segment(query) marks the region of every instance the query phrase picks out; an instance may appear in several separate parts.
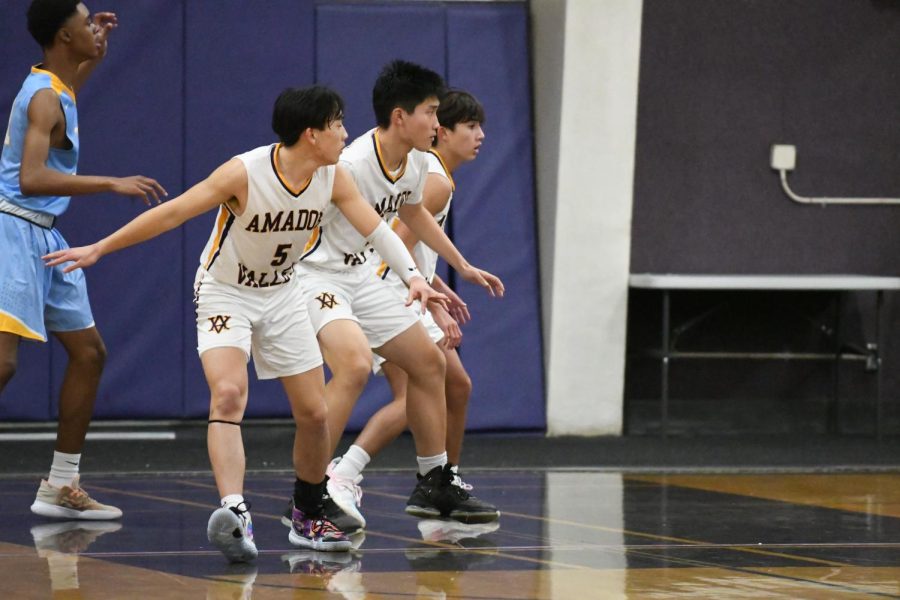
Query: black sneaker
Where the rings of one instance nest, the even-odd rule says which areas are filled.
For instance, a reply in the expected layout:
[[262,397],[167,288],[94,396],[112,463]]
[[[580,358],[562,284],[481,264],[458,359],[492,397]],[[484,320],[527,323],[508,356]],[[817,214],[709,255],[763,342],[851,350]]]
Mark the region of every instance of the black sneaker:
[[495,521],[499,518],[500,514],[497,508],[472,496],[465,490],[453,484],[454,474],[450,463],[440,467],[436,467],[423,476],[417,474],[418,482],[407,503],[405,512],[413,516],[432,519],[443,517],[466,523],[485,523]]
[[[323,506],[323,511],[326,518],[345,534],[350,535],[354,534],[362,530],[357,521],[348,515],[329,497],[327,497]],[[281,517],[281,523],[290,529],[292,525],[293,498],[289,498],[286,508]]]

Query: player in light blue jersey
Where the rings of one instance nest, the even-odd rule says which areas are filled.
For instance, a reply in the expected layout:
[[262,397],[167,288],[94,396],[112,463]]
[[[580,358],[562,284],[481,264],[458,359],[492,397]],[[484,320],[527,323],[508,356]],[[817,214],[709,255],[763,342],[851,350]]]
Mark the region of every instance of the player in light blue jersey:
[[71,196],[107,192],[142,197],[148,205],[166,192],[155,180],[141,176],[122,178],[76,175],[79,147],[76,93],[106,53],[108,33],[118,25],[115,13],[90,14],[86,6],[76,0],[33,0],[27,12],[28,30],[43,49],[43,62],[32,68],[13,103],[0,157],[0,278],[0,393],[16,372],[18,347],[22,338],[46,342],[48,330],[63,344],[69,358],[60,394],[56,448],[48,479],[42,481],[31,511],[46,517],[99,520],[120,518],[120,509],[94,501],[79,485],[79,465],[86,432],[90,422],[106,352],[92,316],[83,274],[45,268],[40,256],[69,246],[54,227],[55,219],[66,210]]

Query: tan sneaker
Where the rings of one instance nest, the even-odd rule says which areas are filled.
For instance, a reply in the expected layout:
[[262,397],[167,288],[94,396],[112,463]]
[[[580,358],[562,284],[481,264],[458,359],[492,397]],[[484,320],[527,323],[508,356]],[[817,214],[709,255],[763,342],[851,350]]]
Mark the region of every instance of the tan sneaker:
[[57,518],[91,520],[105,520],[116,519],[122,517],[122,511],[116,507],[100,503],[93,499],[79,486],[79,477],[76,476],[71,485],[57,488],[49,484],[46,480],[42,480],[34,502],[30,508],[33,513],[46,517]]

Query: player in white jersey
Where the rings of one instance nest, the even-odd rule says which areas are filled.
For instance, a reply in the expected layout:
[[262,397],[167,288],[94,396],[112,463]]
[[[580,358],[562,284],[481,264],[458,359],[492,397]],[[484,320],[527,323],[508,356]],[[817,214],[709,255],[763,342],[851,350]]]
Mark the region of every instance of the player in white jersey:
[[296,425],[293,455],[296,475],[290,543],[314,550],[348,550],[352,542],[324,515],[325,469],[332,450],[327,424],[322,360],[292,265],[300,257],[329,207],[334,206],[404,276],[409,287],[409,304],[417,297],[424,303],[444,298],[428,286],[402,242],[361,197],[348,171],[336,164],[347,135],[342,123],[343,102],[334,91],[319,86],[284,90],[275,103],[272,125],[282,143],[251,150],[224,163],[207,178],[177,198],[149,211],[94,245],[47,254],[48,267],[72,261],[65,271],[90,266],[105,254],[151,239],[214,207],[219,214],[197,271],[195,294],[197,310],[198,350],[211,395],[207,445],[222,505],[212,513],[207,529],[209,539],[232,561],[249,561],[257,556],[248,505],[242,496],[245,461],[240,425],[247,403],[247,362],[252,354],[259,378],[280,378],[288,397]]
[[[326,387],[332,446],[334,451],[354,405],[366,384],[372,365],[371,349],[407,373],[407,418],[415,440],[419,473],[418,485],[407,503],[406,513],[425,518],[442,516],[464,521],[493,521],[499,516],[497,509],[453,485],[446,450],[445,360],[414,312],[405,308],[396,290],[378,277],[369,262],[378,262],[371,247],[339,217],[330,220],[327,213],[317,241],[296,266],[302,272],[307,304],[323,354],[333,376]],[[416,236],[443,257],[465,279],[485,287],[492,295],[503,295],[503,286],[498,277],[469,265],[420,201],[427,177],[426,151],[430,148],[437,129],[436,113],[444,83],[437,73],[400,59],[386,65],[375,82],[373,96],[377,127],[354,141],[341,155],[341,165],[347,166],[362,194],[387,222],[397,214]]]
[[[472,488],[457,475],[472,384],[456,350],[462,337],[459,325],[469,320],[469,313],[464,303],[436,274],[437,254],[419,240],[398,218],[391,225],[411,251],[426,279],[437,289],[450,297],[455,308],[453,316],[440,305],[433,304],[421,318],[431,338],[443,350],[447,365],[445,385],[447,408],[447,430],[446,441],[448,460],[455,474],[454,482],[468,491]],[[441,97],[437,115],[440,125],[432,148],[428,153],[428,175],[423,196],[423,204],[443,229],[448,217],[455,186],[452,174],[460,165],[475,159],[484,138],[482,127],[484,112],[482,105],[469,93],[459,90],[450,90]],[[404,431],[407,425],[406,412],[406,372],[393,364],[375,355],[375,372],[384,370],[395,399],[374,414],[349,449],[331,469],[328,487],[331,497],[346,513],[361,522],[366,522],[358,507],[362,494],[359,487],[363,470],[371,459]],[[401,291],[405,288],[398,275],[383,262],[378,269],[379,276]]]

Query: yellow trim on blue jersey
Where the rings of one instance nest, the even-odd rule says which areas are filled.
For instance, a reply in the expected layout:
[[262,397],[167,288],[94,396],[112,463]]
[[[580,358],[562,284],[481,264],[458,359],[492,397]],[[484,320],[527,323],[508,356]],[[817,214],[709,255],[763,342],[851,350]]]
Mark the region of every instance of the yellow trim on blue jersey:
[[390,170],[384,161],[380,143],[378,137],[378,131],[376,130],[373,134],[374,145],[377,159],[380,168],[385,177],[392,183],[394,183],[402,177],[405,171],[408,161],[408,153],[403,159],[399,170],[396,176],[392,176]]
[[428,152],[436,157],[440,163],[451,185],[451,191],[455,191],[455,183],[453,179],[452,175],[450,171],[447,167],[445,162],[443,158],[440,154],[436,149],[433,148],[428,150]]
[[20,321],[7,313],[0,311],[0,331],[14,334],[24,338],[44,342],[48,341],[44,337],[29,328]]
[[273,149],[271,156],[271,162],[277,178],[284,188],[295,197],[300,196],[309,186],[312,179],[312,175],[302,184],[300,189],[296,191],[289,185],[278,167],[278,153],[283,144],[277,143]]
[[227,221],[229,214],[224,205],[220,205],[219,210],[219,214],[216,221],[216,236],[206,260],[204,264],[204,268],[207,269],[211,266],[212,261],[219,249],[222,241],[222,236],[226,221]]
[[76,95],[73,89],[68,86],[55,74],[36,65],[32,67],[31,72],[34,74],[45,74],[49,76],[52,88],[58,95],[64,92],[70,96],[75,103],[76,99]]

